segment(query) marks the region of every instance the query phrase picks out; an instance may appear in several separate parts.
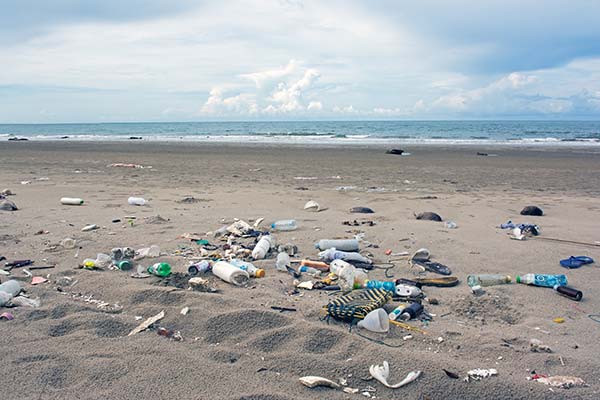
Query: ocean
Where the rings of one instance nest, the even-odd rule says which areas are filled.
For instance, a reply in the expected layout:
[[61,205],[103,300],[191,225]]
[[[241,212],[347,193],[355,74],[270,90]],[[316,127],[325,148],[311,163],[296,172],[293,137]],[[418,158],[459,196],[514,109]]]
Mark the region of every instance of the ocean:
[[0,124],[0,140],[6,140],[12,137],[26,138],[30,140],[69,140],[112,141],[129,140],[134,137],[147,141],[184,141],[207,142],[327,144],[371,144],[375,143],[394,144],[503,144],[600,146],[600,121],[294,121],[288,122],[276,121],[272,122],[201,122],[139,123],[84,123],[62,124]]

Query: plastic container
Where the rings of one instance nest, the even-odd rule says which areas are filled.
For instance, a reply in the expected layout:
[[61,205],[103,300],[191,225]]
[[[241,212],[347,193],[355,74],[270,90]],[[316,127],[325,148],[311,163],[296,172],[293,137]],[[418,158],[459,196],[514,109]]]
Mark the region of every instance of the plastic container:
[[335,260],[333,260],[330,264],[330,272],[334,273],[334,274],[339,276],[339,271],[340,273],[341,269],[348,265],[352,265],[347,262],[343,260],[339,259]]
[[7,303],[14,297],[16,297],[20,292],[22,288],[19,282],[15,280],[10,280],[0,284],[0,307],[4,306]]
[[119,269],[124,271],[131,270],[133,267],[133,262],[129,260],[123,260],[118,262],[117,261],[116,265]]
[[188,273],[191,275],[196,275],[200,273],[205,273],[211,270],[211,266],[209,262],[206,260],[202,260],[198,262],[191,264],[188,268]]
[[80,198],[74,198],[64,197],[60,199],[61,204],[66,205],[80,205],[84,204],[84,200]]
[[554,288],[557,292],[558,293],[575,301],[579,301],[583,298],[583,293],[579,290],[566,286],[555,286]]
[[319,253],[319,257],[326,262],[330,262],[334,260],[339,259],[346,261],[353,261],[365,263],[370,264],[372,261],[368,258],[363,256],[359,253],[355,252],[347,252],[338,250],[335,248],[330,248]]
[[161,277],[165,277],[171,274],[171,266],[167,263],[156,263],[151,266],[147,268],[147,272],[154,275]]
[[287,272],[287,268],[291,266],[291,261],[289,255],[285,252],[281,252],[277,254],[276,265],[276,269],[283,272]]
[[414,286],[402,284],[396,284],[395,289],[395,295],[401,297],[414,298],[420,296],[423,292],[418,288]]
[[138,197],[129,197],[128,200],[128,204],[131,205],[139,206],[143,206],[147,204],[147,202],[144,198]]
[[556,286],[567,286],[568,284],[566,275],[561,274],[557,275],[543,274],[536,274],[530,273],[521,276],[517,276],[516,279],[517,283],[521,283],[536,286],[553,288]]
[[393,311],[388,314],[389,321],[390,320],[395,320],[401,315],[403,311],[408,305],[407,304],[404,304],[397,306]]
[[453,221],[446,221],[445,224],[444,224],[447,229],[454,229],[458,228],[458,225]]
[[251,263],[236,259],[232,259],[229,263],[239,268],[244,271],[249,272],[247,273],[251,276],[249,277],[261,278],[265,276],[265,270],[260,268],[258,268]]
[[263,235],[258,242],[252,252],[252,257],[256,260],[260,259],[264,259],[269,252],[271,248],[275,246],[275,241],[273,237],[269,235]]
[[483,287],[504,284],[511,284],[512,280],[511,276],[507,275],[497,274],[477,274],[473,275],[467,275],[467,282],[470,287],[479,286]]
[[271,228],[278,231],[292,231],[297,229],[298,225],[296,221],[292,219],[288,220],[283,220],[275,221],[275,222],[271,224]]
[[243,286],[247,284],[249,280],[249,276],[248,272],[244,271],[239,268],[224,261],[218,261],[213,265],[212,269],[212,273],[224,281],[232,284],[238,286]]
[[359,244],[358,240],[354,239],[332,239],[334,240],[327,239],[323,239],[315,243],[315,248],[322,250],[326,250],[332,248],[334,248],[341,251],[345,251],[350,252],[359,250]]

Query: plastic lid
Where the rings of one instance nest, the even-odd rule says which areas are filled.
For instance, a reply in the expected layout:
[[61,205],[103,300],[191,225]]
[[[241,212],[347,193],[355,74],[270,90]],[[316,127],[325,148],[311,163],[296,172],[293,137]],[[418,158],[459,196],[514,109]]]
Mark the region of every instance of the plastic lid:
[[256,278],[263,278],[265,275],[265,270],[263,269],[257,269],[255,273]]

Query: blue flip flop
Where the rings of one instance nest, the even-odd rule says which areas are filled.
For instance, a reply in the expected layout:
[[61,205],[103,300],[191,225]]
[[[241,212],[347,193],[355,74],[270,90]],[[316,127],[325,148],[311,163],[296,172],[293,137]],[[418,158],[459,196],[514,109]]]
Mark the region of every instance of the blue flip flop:
[[564,267],[569,269],[573,269],[578,268],[586,264],[590,264],[595,262],[594,261],[591,257],[583,256],[572,256],[567,259],[560,260],[560,265]]

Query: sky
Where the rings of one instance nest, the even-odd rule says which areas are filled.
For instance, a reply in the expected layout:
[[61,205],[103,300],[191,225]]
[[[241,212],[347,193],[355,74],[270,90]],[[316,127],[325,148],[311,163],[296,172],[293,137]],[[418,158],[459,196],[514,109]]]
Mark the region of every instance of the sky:
[[558,1],[500,0],[376,1],[230,0],[214,1],[192,0],[0,0],[0,123],[40,123],[173,121],[394,119],[398,120],[481,119],[600,120],[600,2],[584,0]]

